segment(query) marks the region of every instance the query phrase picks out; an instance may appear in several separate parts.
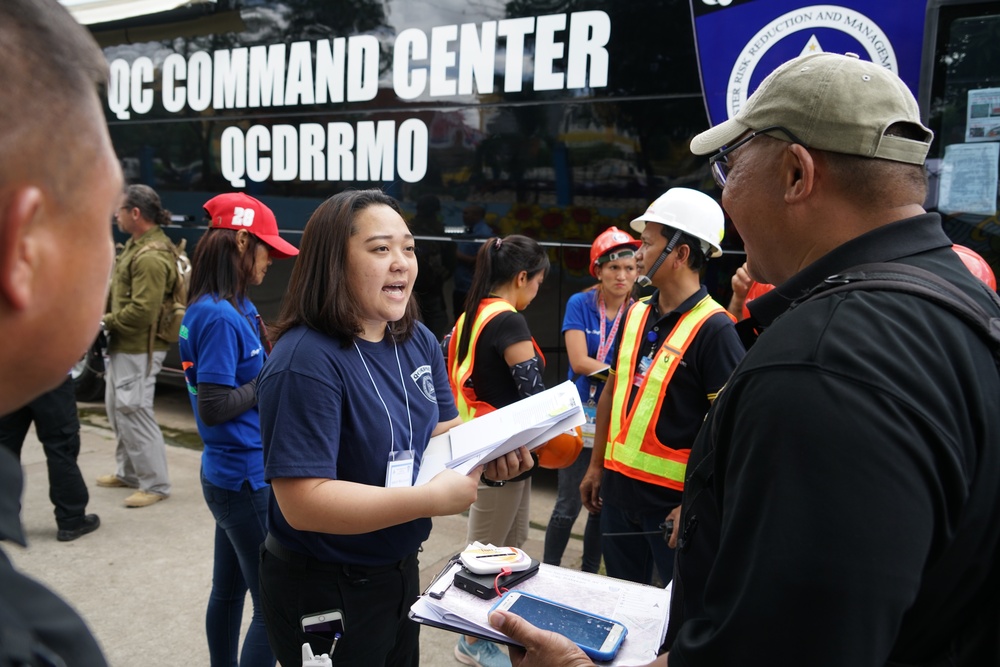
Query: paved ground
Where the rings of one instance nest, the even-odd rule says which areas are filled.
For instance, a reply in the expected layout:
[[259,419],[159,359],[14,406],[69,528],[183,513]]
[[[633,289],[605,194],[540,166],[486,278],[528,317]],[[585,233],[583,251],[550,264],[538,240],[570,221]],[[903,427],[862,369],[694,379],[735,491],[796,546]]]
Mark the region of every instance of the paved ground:
[[[5,542],[4,547],[19,568],[50,586],[80,611],[98,638],[112,666],[158,665],[163,667],[208,665],[203,621],[210,586],[214,522],[202,498],[199,477],[200,452],[189,447],[198,440],[186,396],[180,389],[160,387],[157,399],[157,417],[174,444],[166,451],[174,490],[171,498],[148,508],[128,509],[121,504],[130,490],[98,488],[93,479],[114,470],[114,441],[100,404],[79,404],[85,421],[79,463],[92,494],[88,511],[101,515],[101,529],[70,543],[57,543],[43,453],[32,432],[22,454],[26,477],[22,516],[29,542],[27,550]],[[466,517],[458,516],[435,519],[433,532],[420,557],[423,584],[427,583],[447,558],[465,545]],[[540,560],[545,527],[555,498],[555,473],[543,470],[534,478],[531,517],[532,529],[525,550]],[[424,627],[421,637],[421,664],[427,667],[459,665],[452,653],[457,635]],[[579,518],[562,565],[579,568],[584,515]]]

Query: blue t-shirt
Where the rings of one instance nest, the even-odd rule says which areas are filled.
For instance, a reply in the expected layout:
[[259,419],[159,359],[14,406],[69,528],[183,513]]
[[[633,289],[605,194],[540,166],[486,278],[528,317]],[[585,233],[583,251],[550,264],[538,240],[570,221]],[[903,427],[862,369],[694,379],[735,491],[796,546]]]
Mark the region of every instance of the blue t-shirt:
[[253,380],[261,370],[266,353],[258,333],[257,308],[247,299],[242,300],[240,313],[230,302],[205,294],[187,308],[180,332],[179,347],[185,378],[199,433],[204,443],[202,469],[206,479],[214,485],[237,492],[247,480],[254,491],[265,486],[258,411],[256,406],[228,421],[209,427],[200,420],[197,405],[197,383],[208,383],[232,387],[239,387]]
[[[346,348],[336,340],[302,325],[290,330],[278,340],[260,376],[257,384],[266,479],[311,477],[347,481],[383,487],[391,451],[402,452],[412,448],[414,480],[431,433],[439,422],[454,419],[458,414],[449,386],[442,353],[432,333],[420,322],[412,339],[397,346],[389,335],[377,344],[359,339]],[[361,535],[339,535],[295,530],[288,524],[272,494],[268,509],[268,529],[284,546],[327,562],[370,565],[388,564],[413,554],[430,533],[431,519],[420,519]]]
[[[585,333],[588,357],[596,358],[600,344],[601,329],[598,305],[598,289],[573,294],[568,301],[562,326],[563,335],[567,330],[579,330]],[[578,375],[570,366],[567,377],[574,382],[585,405],[591,399],[590,390],[594,387],[593,401],[595,405],[603,390],[605,383],[595,381],[585,375]],[[613,339],[608,339],[605,359],[597,360],[609,364],[614,358],[615,348]],[[606,335],[610,335],[616,313],[607,313],[605,326]],[[624,313],[618,329],[624,326]]]

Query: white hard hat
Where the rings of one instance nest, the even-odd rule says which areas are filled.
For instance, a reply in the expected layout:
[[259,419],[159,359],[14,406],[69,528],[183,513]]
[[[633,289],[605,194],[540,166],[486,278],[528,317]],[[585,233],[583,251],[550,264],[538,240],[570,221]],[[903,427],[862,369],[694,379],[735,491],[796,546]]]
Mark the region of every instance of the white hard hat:
[[697,190],[677,187],[669,190],[654,201],[643,214],[631,221],[631,227],[641,234],[647,222],[662,224],[688,234],[702,241],[702,249],[707,257],[715,258],[722,255],[721,244],[724,234],[724,214],[718,203],[711,197]]

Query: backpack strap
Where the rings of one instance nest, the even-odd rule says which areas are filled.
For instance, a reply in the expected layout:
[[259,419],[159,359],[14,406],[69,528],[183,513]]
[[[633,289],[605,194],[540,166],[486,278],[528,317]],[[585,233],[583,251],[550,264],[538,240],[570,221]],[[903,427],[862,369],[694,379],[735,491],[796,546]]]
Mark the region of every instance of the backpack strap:
[[[175,260],[170,264],[174,275],[174,282],[167,291],[172,295],[175,288],[180,277],[177,273],[176,265],[176,261],[181,251],[171,242],[164,243],[160,241],[154,241],[145,245],[137,251],[130,261],[130,272],[133,270],[136,260],[145,253],[151,251],[155,251],[168,253]],[[147,346],[147,363],[146,376],[150,376],[152,366],[154,346],[159,319],[159,313],[157,318],[151,326],[149,332]],[[186,238],[184,242],[186,245]]]
[[[944,308],[962,320],[982,337],[993,352],[995,360],[1000,364],[1000,316],[995,312],[991,314],[980,304],[952,283],[923,268],[899,263],[873,263],[856,266],[842,273],[833,275],[790,306],[789,310],[815,299],[852,290],[880,291],[895,291],[919,296]],[[1000,296],[984,285],[984,289],[1000,312]]]

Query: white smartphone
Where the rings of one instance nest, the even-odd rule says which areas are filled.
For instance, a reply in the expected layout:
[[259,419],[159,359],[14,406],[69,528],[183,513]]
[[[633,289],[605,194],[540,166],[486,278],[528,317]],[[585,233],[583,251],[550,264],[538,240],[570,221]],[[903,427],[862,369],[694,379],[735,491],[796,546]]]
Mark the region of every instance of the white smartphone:
[[592,659],[602,661],[613,659],[627,633],[627,628],[619,622],[542,598],[517,591],[508,591],[491,610],[509,611],[520,616],[537,627],[560,634],[570,639]]
[[339,635],[343,635],[344,631],[344,618],[341,610],[330,610],[314,614],[306,615],[301,618],[301,626],[304,633],[313,635],[333,642]]

